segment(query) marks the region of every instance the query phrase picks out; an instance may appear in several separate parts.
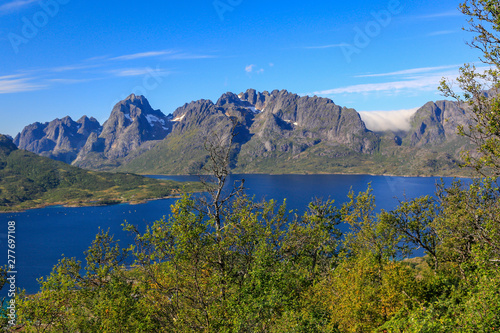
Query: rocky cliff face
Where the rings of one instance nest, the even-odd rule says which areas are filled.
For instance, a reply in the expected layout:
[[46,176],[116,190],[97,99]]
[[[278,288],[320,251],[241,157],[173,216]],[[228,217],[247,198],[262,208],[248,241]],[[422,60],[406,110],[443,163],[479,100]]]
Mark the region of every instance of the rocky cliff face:
[[103,125],[101,132],[91,134],[82,148],[74,162],[76,166],[99,169],[102,165],[119,165],[118,161],[126,158],[133,152],[140,150],[143,145],[150,141],[163,140],[172,128],[172,123],[170,118],[166,116],[159,110],[154,110],[144,96],[137,96],[133,94],[126,99],[116,104],[113,109],[109,118]]
[[343,145],[358,152],[370,153],[377,148],[377,137],[367,130],[359,115],[354,109],[344,108],[337,105],[330,99],[306,96],[302,97],[290,93],[285,90],[261,94],[249,89],[244,95],[257,101],[255,108],[262,107],[262,111],[256,117],[256,121],[250,130],[255,133],[261,138],[276,138],[275,130],[279,130],[281,138],[291,138],[319,143],[323,142],[332,145]]
[[127,171],[142,172],[154,174],[166,173],[167,174],[179,174],[195,173],[199,172],[207,160],[207,154],[204,148],[205,139],[215,132],[222,137],[229,134],[232,124],[231,118],[224,108],[219,107],[211,101],[207,100],[199,100],[184,105],[176,110],[171,117],[173,125],[172,131],[164,140],[159,142],[149,150],[122,166],[118,171]]
[[173,117],[174,126],[167,138],[152,149],[120,168],[125,171],[160,173],[197,173],[207,160],[207,153],[203,148],[203,142],[215,132],[220,136],[228,136],[234,118],[237,122],[231,165],[235,170],[247,171],[249,167],[257,170],[262,163],[270,163],[277,158],[290,159],[291,163],[306,156],[299,156],[305,151],[314,147],[319,147],[315,155],[320,154],[327,159],[352,154],[371,154],[378,148],[378,139],[376,135],[368,131],[355,110],[339,107],[330,100],[316,97],[301,97],[283,90],[259,93],[252,89],[238,95],[229,92],[221,96],[215,104],[210,101],[202,100],[186,104],[174,112]]
[[85,144],[88,138],[92,133],[96,133],[101,130],[100,123],[95,119],[84,116],[76,122],[69,117],[61,119],[56,119],[48,123],[34,123],[24,128],[22,132],[18,134],[13,142],[21,149],[27,150],[50,158],[68,163],[72,163],[81,149]]
[[441,144],[447,141],[460,139],[457,132],[457,127],[460,125],[464,126],[468,124],[470,117],[467,116],[466,111],[455,102],[449,101],[438,101],[436,102],[429,102],[419,109],[411,119],[411,128],[404,140],[406,144],[412,147],[416,147],[433,146]]

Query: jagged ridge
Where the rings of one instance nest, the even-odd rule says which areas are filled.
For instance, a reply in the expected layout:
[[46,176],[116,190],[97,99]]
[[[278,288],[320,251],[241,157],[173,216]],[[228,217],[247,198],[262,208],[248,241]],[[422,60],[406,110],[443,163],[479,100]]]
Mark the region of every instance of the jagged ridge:
[[[115,106],[109,118],[99,130],[90,131],[86,140],[79,149],[73,164],[93,170],[115,170],[154,174],[179,174],[198,173],[207,161],[207,154],[202,143],[214,132],[221,136],[228,136],[234,119],[238,120],[237,133],[231,157],[231,166],[234,172],[269,172],[276,173],[299,172],[349,172],[410,174],[449,173],[455,170],[459,150],[466,146],[466,142],[456,135],[456,126],[468,123],[466,112],[455,103],[447,101],[429,102],[417,111],[412,118],[410,132],[375,133],[367,129],[359,114],[353,109],[339,106],[329,99],[317,97],[301,96],[285,91],[260,92],[250,89],[238,95],[230,92],[223,94],[215,104],[208,100],[193,101],[178,108],[172,115],[166,116],[158,110],[153,110],[145,97],[132,95]],[[25,149],[35,150],[44,144],[48,135],[24,145]],[[27,127],[25,131],[35,133],[40,126],[36,123]],[[56,150],[47,149],[51,155],[55,155]]]

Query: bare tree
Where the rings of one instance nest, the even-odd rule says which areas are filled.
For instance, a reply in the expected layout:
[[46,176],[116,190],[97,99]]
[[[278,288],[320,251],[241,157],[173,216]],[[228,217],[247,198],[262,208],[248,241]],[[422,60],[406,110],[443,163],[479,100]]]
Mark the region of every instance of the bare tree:
[[213,220],[217,238],[219,238],[223,227],[222,215],[222,211],[227,204],[236,196],[242,194],[244,190],[244,178],[240,182],[235,181],[234,185],[226,191],[225,187],[230,173],[230,161],[234,140],[237,135],[236,129],[238,122],[236,118],[231,118],[232,124],[229,133],[220,133],[213,131],[209,134],[204,143],[204,147],[209,155],[209,159],[202,169],[203,174],[200,175],[200,179],[206,190],[206,195],[200,197],[200,203],[199,207]]

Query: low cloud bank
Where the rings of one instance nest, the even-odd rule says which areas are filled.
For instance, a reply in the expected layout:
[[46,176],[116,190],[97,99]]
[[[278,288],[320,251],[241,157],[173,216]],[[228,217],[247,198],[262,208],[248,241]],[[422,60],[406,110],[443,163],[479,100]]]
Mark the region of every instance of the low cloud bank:
[[408,131],[410,128],[410,120],[411,118],[419,108],[415,108],[407,110],[385,111],[360,111],[359,113],[367,128],[372,131],[385,131],[389,130],[394,131]]

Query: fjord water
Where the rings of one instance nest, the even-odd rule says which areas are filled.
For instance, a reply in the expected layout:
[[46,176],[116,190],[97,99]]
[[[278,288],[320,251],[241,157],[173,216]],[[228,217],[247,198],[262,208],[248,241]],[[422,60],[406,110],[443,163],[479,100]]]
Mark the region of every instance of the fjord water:
[[[56,206],[10,214],[0,214],[0,254],[0,265],[7,264],[7,221],[16,221],[16,255],[17,277],[16,286],[34,294],[39,288],[36,279],[49,274],[52,268],[62,257],[73,257],[83,261],[84,257],[83,252],[88,248],[100,229],[108,230],[125,245],[133,241],[132,236],[122,230],[122,223],[126,221],[143,229],[145,225],[169,215],[170,207],[177,199],[163,199],[137,205],[125,204],[101,207],[68,208]],[[334,199],[337,204],[345,203],[350,188],[355,192],[365,191],[370,182],[376,197],[377,209],[391,210],[397,206],[398,200],[409,199],[424,195],[432,195],[435,191],[435,185],[441,178],[422,178],[355,175],[232,175],[229,183],[243,179],[248,194],[257,199],[276,199],[280,204],[286,198],[288,208],[303,212],[312,198]],[[189,181],[198,180],[197,176],[155,176],[155,178]],[[445,178],[444,182],[449,185],[453,179]],[[6,294],[4,289],[0,295]]]

